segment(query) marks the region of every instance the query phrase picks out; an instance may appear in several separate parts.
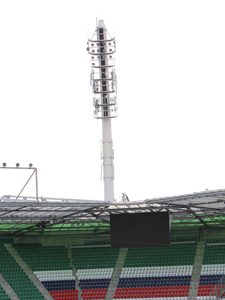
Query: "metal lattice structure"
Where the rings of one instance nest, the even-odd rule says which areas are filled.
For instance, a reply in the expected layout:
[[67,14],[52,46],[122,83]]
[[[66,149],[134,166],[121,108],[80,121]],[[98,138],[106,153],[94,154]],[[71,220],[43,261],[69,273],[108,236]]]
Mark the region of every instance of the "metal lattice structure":
[[49,230],[52,228],[61,228],[71,226],[81,226],[81,224],[108,224],[110,214],[117,213],[131,213],[148,212],[169,211],[171,218],[173,224],[186,225],[211,226],[215,226],[225,227],[225,190],[216,190],[171,197],[147,199],[139,201],[125,202],[109,202],[93,200],[66,199],[54,198],[19,197],[9,196],[2,196],[0,199],[0,231],[4,231],[4,228],[10,228],[11,232],[18,233],[25,233],[30,231]]

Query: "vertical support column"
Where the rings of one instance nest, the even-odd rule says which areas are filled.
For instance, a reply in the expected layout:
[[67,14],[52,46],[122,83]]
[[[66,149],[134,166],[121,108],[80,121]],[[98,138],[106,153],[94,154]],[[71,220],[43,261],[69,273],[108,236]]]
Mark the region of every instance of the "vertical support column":
[[197,300],[199,284],[200,280],[202,266],[204,257],[205,249],[205,240],[203,234],[201,237],[200,235],[200,240],[197,244],[195,257],[194,262],[191,279],[188,296],[188,300]]
[[128,250],[128,248],[121,248],[117,259],[116,264],[114,267],[113,273],[111,278],[107,292],[106,298],[104,299],[109,300],[115,299],[114,298],[118,284],[123,268],[126,258]]
[[78,300],[82,300],[82,292],[80,288],[79,278],[78,277],[77,270],[74,264],[72,254],[72,250],[69,246],[68,248],[68,252],[67,250],[68,257],[70,260],[70,264],[75,281],[75,290],[78,291]]

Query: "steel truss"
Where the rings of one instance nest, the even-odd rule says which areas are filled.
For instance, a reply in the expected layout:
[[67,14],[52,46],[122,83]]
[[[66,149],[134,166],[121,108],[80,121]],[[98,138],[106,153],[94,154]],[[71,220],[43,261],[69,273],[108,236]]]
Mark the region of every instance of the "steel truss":
[[103,201],[91,200],[66,199],[58,198],[48,198],[24,197],[4,196],[0,198],[0,224],[26,224],[32,230],[43,228],[49,228],[54,225],[59,224],[79,224],[83,222],[94,222],[98,221],[105,222],[109,222],[109,215],[113,213],[127,213],[150,212],[169,211],[171,216],[172,220],[178,220],[197,219],[203,224],[207,226],[205,218],[214,217],[225,217],[225,190],[216,190],[171,197],[157,198],[128,202],[114,202],[112,203]]

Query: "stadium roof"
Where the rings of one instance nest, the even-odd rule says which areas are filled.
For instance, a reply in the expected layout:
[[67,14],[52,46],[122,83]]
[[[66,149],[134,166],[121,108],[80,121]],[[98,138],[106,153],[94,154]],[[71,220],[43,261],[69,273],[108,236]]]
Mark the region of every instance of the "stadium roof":
[[110,213],[126,213],[149,212],[169,211],[171,216],[173,226],[216,226],[225,227],[225,190],[216,190],[170,197],[148,199],[139,201],[125,202],[116,202],[110,203],[102,201],[54,198],[16,197],[7,195],[0,198],[0,233],[9,233],[24,234],[35,231],[48,230],[48,231],[61,230],[87,226],[91,224],[96,224],[108,227]]

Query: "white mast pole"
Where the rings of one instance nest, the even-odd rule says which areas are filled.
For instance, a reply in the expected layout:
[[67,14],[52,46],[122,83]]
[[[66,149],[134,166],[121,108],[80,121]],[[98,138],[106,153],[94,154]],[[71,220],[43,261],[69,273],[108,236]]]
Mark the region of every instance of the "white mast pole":
[[114,160],[113,151],[113,144],[111,130],[111,120],[112,119],[108,118],[106,119],[102,119],[102,152],[103,170],[104,190],[104,200],[106,201],[110,201],[110,202],[114,201],[114,169],[113,158]]
[[107,33],[103,20],[98,20],[95,33],[92,39],[88,40],[88,51],[91,56],[91,64],[92,68],[91,77],[91,84],[93,88],[94,98],[94,116],[99,119],[102,119],[102,156],[101,156],[103,168],[104,192],[104,200],[110,202],[114,202],[114,168],[113,161],[114,157],[111,124],[111,118],[117,117],[116,96],[116,78],[114,66],[115,66],[113,54],[115,53],[115,39],[110,37]]

